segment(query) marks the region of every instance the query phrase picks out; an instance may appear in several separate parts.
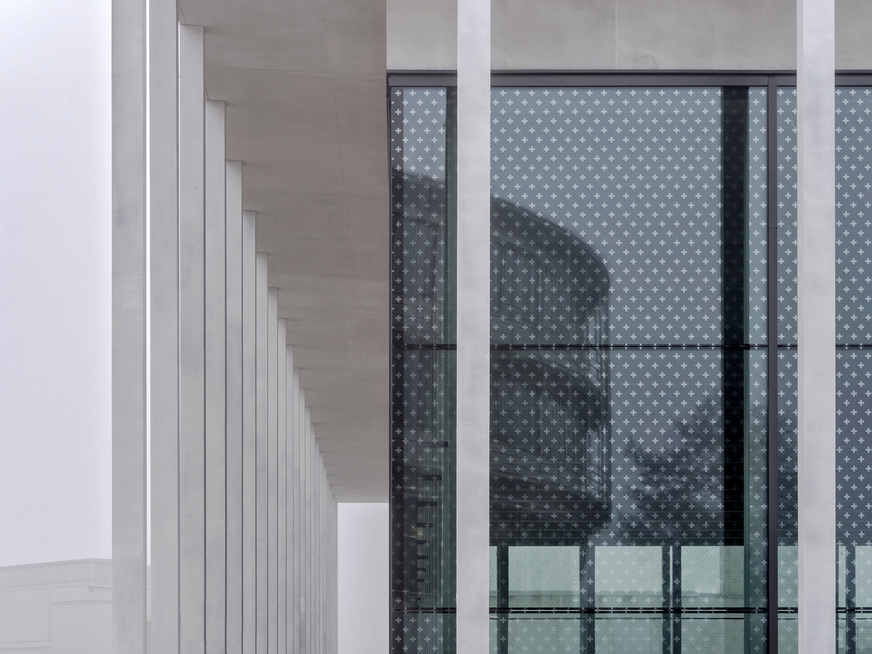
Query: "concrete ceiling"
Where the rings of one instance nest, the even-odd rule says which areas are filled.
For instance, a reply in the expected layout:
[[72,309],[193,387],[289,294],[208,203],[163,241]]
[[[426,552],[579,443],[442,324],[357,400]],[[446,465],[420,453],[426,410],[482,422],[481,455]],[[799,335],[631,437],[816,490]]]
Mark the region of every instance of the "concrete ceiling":
[[205,26],[206,92],[209,99],[226,101],[227,159],[243,161],[243,208],[257,212],[257,249],[269,253],[269,284],[279,289],[279,316],[287,320],[287,333],[332,485],[338,501],[386,501],[388,488],[388,324],[389,241],[388,178],[385,92],[385,0],[181,0],[182,22]]

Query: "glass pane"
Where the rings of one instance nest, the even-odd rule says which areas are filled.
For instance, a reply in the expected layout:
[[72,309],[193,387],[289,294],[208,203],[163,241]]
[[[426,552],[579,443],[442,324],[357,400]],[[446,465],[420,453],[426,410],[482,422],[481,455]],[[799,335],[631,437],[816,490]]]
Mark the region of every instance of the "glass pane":
[[455,651],[454,608],[456,592],[456,460],[455,438],[456,354],[454,350],[455,268],[453,176],[453,95],[444,88],[391,89],[390,99],[391,223],[391,408],[392,652],[447,654]]
[[534,547],[521,546],[509,548],[509,607],[570,607],[579,605],[580,589],[580,564],[582,553],[578,547],[563,546],[545,547]]
[[596,654],[623,654],[627,652],[638,652],[642,654],[661,654],[665,651],[670,651],[668,643],[664,645],[664,636],[669,637],[669,619],[661,617],[627,617],[609,616],[596,619],[595,627]]
[[415,652],[419,654],[453,654],[456,650],[456,620],[454,614],[420,613],[391,613],[391,638],[393,643],[402,642],[404,648],[399,651]]
[[846,611],[839,615],[838,645],[840,651],[852,654],[869,649],[865,612],[872,608],[868,598],[869,552],[872,542],[872,429],[870,394],[872,390],[872,350],[866,349],[872,341],[872,190],[872,88],[843,87],[836,90],[836,262],[837,269],[836,318],[836,342],[848,347],[837,351],[837,490],[836,521],[839,546],[838,569],[838,605]]
[[454,297],[455,279],[454,206],[449,138],[452,96],[446,89],[419,89],[394,89],[391,96],[391,134],[392,266],[393,276],[392,317],[392,339],[395,344],[454,343]]
[[402,386],[394,384],[395,399],[393,410],[394,437],[392,444],[394,455],[392,465],[393,539],[403,547],[393,549],[393,575],[394,609],[445,608],[454,606],[455,588],[455,499],[456,479],[454,410],[455,384],[455,352],[408,350],[395,354],[394,376],[402,380]]
[[797,340],[796,308],[797,296],[796,238],[797,212],[797,195],[796,108],[796,93],[794,88],[779,88],[777,96],[777,114],[776,118],[777,140],[777,203],[778,237],[777,249],[778,257],[777,302],[778,324],[778,344],[795,344]]
[[688,344],[721,343],[736,320],[755,343],[765,341],[765,196],[766,180],[765,89],[672,88],[536,89],[495,89],[492,95],[492,265],[492,338],[495,343],[532,344]]
[[872,87],[842,87],[836,89],[836,196],[837,300],[837,344],[872,344]]
[[797,355],[795,350],[779,350],[778,357],[778,494],[779,499],[778,514],[778,587],[779,607],[796,609],[798,598],[797,543]]
[[703,654],[729,654],[742,651],[755,651],[756,644],[765,641],[766,620],[764,615],[733,616],[715,617],[700,616],[686,617],[681,620],[681,651]]
[[[539,651],[511,634],[535,634],[540,643],[563,637],[564,613],[575,607],[583,651],[674,651],[684,638],[693,651],[721,651],[740,642],[765,644],[765,629],[751,629],[751,612],[766,606],[767,443],[766,342],[766,90],[737,88],[499,89],[492,92],[491,489],[491,541],[495,548],[495,638],[510,651]],[[684,609],[722,611],[732,617],[682,618]],[[628,608],[652,612],[647,618],[616,618]],[[512,611],[536,611],[535,618]]]

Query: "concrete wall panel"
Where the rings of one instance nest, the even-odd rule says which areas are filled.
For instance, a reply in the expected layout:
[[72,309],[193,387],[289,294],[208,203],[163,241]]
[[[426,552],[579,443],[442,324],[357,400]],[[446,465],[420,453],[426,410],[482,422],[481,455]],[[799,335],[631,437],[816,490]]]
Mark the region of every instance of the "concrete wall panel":
[[[494,0],[492,8],[492,61],[494,70],[794,70],[796,65],[796,19],[795,0],[578,0],[543,0],[533,3],[522,0]],[[389,70],[456,70],[456,1],[434,3],[417,0],[388,0],[388,31],[387,66]],[[872,23],[872,4],[864,0],[836,0],[836,68],[842,70],[872,69],[872,49],[867,47],[868,28]]]

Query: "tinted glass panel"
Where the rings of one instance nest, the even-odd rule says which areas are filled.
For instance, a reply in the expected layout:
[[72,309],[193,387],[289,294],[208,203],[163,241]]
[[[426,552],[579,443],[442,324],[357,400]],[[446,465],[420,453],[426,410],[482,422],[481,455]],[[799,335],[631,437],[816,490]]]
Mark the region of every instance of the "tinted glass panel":
[[[679,651],[742,651],[765,644],[766,572],[767,467],[766,234],[766,90],[757,88],[499,89],[492,92],[491,507],[493,651]],[[630,619],[621,615],[629,608],[640,614]]]
[[455,538],[456,488],[455,435],[456,355],[454,349],[455,286],[453,185],[452,178],[452,94],[443,88],[394,89],[391,94],[391,293],[391,521],[392,550],[391,567],[391,637],[394,651],[441,654],[455,652],[454,607],[456,592]]

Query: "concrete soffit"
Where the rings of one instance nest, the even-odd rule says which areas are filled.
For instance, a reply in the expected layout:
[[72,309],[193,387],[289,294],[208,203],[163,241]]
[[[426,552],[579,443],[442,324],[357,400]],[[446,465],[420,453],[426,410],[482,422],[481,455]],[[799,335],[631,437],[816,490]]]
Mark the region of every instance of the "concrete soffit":
[[206,97],[226,102],[226,157],[243,162],[243,208],[257,212],[257,251],[269,253],[269,285],[278,289],[278,317],[287,320],[287,334],[337,501],[387,501],[388,471],[388,200],[385,95],[386,44],[384,0],[254,0],[241,4],[235,0],[183,0],[179,6],[183,22],[205,27]]

